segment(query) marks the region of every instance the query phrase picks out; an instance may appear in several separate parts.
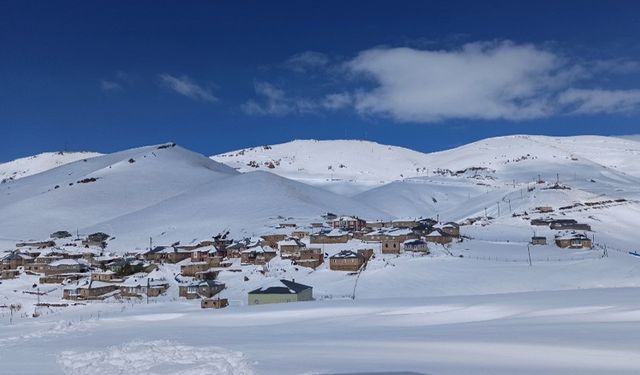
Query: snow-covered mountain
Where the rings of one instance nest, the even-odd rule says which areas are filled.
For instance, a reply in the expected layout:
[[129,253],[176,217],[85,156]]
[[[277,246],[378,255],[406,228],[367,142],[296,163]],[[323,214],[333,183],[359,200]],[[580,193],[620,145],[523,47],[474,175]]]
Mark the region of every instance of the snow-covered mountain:
[[35,175],[0,185],[0,238],[12,240],[40,239],[57,230],[79,231],[83,233],[103,231],[116,237],[113,245],[125,248],[146,245],[149,236],[155,236],[160,243],[206,239],[225,230],[230,230],[237,235],[241,233],[255,234],[270,221],[277,221],[278,216],[301,215],[307,217],[319,216],[327,211],[346,212],[372,217],[388,216],[382,212],[340,195],[261,171],[242,174],[229,167],[175,145],[167,145],[144,147],[78,161]]
[[341,140],[324,141],[310,140],[297,140],[282,144],[249,148],[213,156],[212,159],[230,166],[242,172],[257,170],[266,170],[291,179],[326,188],[339,193],[351,194],[404,178],[427,175],[430,160],[426,154],[400,147],[389,146],[367,141]]
[[0,164],[0,181],[5,181],[14,180],[35,174],[82,159],[86,159],[101,155],[101,154],[93,152],[49,152],[18,159]]
[[[631,205],[640,198],[640,165],[634,157],[640,154],[640,142],[610,137],[572,137],[510,136],[484,140],[450,150],[428,154],[364,141],[296,141],[281,145],[248,149],[208,158],[172,144],[145,147],[79,160],[30,176],[0,184],[0,239],[11,241],[42,238],[56,230],[103,231],[117,237],[112,244],[125,248],[145,246],[150,235],[164,243],[202,240],[228,229],[236,235],[254,235],[264,231],[283,217],[297,217],[310,222],[328,211],[374,219],[397,217],[438,216],[449,221],[488,215],[501,218],[509,225],[509,214],[528,211],[537,206],[568,206],[579,203],[623,199]],[[619,209],[608,219],[624,221],[615,215],[625,215],[624,222],[636,220],[637,214]]]
[[630,139],[596,136],[554,137],[521,135],[492,138],[476,142],[450,150],[426,154],[400,147],[383,145],[367,141],[341,140],[330,141],[298,140],[278,145],[254,147],[217,155],[211,158],[243,172],[254,170],[266,170],[288,178],[323,187],[344,194],[354,194],[395,181],[416,177],[425,177],[443,173],[476,174],[475,168],[485,168],[491,171],[504,172],[500,177],[506,179],[513,178],[533,180],[539,174],[551,174],[544,178],[556,178],[556,173],[565,172],[563,177],[570,177],[573,165],[582,164],[633,176],[640,177],[640,165],[633,158],[640,155],[640,142]]

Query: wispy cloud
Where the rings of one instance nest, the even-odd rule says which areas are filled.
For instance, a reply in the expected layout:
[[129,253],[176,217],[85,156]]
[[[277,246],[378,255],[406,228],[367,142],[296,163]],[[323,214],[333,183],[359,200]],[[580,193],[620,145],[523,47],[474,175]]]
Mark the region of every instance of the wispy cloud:
[[122,89],[122,85],[117,82],[108,80],[100,80],[100,82],[99,82],[101,90],[106,91],[117,91]]
[[283,116],[289,114],[301,114],[312,113],[324,110],[337,110],[348,106],[351,102],[351,96],[347,93],[339,93],[329,94],[321,98],[308,98],[289,95],[283,90],[267,82],[257,82],[255,85],[255,91],[260,99],[252,99],[243,104],[241,108],[246,113],[252,115],[266,115]]
[[306,51],[294,55],[285,61],[283,65],[284,67],[299,73],[303,73],[313,69],[317,69],[322,68],[328,65],[330,60],[328,56],[322,53],[313,51]]
[[159,75],[160,85],[169,89],[179,94],[195,100],[207,102],[217,102],[218,98],[212,94],[211,90],[195,83],[189,77],[184,75],[179,77],[164,73]]
[[581,114],[612,113],[629,113],[637,111],[640,107],[640,90],[615,90],[593,89],[569,89],[559,94],[558,99],[559,104],[566,105],[570,113]]

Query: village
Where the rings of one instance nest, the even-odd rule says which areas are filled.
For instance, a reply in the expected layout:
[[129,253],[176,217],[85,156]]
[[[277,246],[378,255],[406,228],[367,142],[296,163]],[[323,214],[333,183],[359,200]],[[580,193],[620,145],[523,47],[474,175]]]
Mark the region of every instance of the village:
[[[0,280],[7,284],[23,275],[36,276],[38,281],[25,293],[43,295],[47,286],[62,287],[62,301],[58,303],[37,303],[42,306],[65,306],[69,303],[116,300],[150,300],[165,295],[170,288],[177,287],[177,294],[180,299],[200,301],[201,308],[223,308],[229,306],[229,299],[220,297],[222,291],[235,287],[219,280],[222,272],[240,272],[244,268],[252,267],[264,274],[273,260],[277,258],[294,266],[311,270],[325,269],[350,275],[356,275],[365,270],[370,259],[382,256],[429,256],[434,249],[446,249],[469,238],[460,227],[479,224],[484,220],[468,219],[460,223],[439,221],[431,218],[416,218],[386,221],[368,221],[355,216],[340,216],[328,213],[316,222],[298,223],[292,220],[282,220],[267,233],[256,237],[233,239],[226,233],[215,235],[211,239],[188,245],[175,244],[155,246],[136,252],[113,252],[108,246],[110,235],[100,232],[81,237],[62,230],[51,234],[48,240],[17,243],[15,248],[1,253]],[[554,217],[552,206],[533,207],[524,218],[534,230],[534,235],[527,242],[532,246],[547,246],[547,236],[536,235],[536,228],[544,228],[553,232],[552,242],[557,249],[592,249],[591,226],[572,219]],[[251,305],[307,301],[314,300],[313,285],[304,285],[292,279],[277,279],[247,292],[244,304]],[[176,271],[169,274],[157,271],[169,265]]]

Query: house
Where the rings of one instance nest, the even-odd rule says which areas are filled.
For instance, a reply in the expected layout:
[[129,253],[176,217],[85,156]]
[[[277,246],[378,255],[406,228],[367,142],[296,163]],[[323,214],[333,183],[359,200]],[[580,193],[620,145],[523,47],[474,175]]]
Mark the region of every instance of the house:
[[568,233],[557,235],[555,238],[556,245],[561,248],[572,248],[574,249],[585,248],[592,249],[592,240],[588,238],[585,234],[581,234],[574,232],[570,232],[572,233]]
[[299,239],[302,239],[309,236],[310,233],[308,231],[304,231],[298,230],[297,231],[293,231],[291,234],[291,236]]
[[209,270],[200,271],[195,273],[195,279],[198,280],[216,280],[219,274],[219,271],[214,269],[207,269]]
[[295,223],[279,223],[277,227],[280,228],[296,228],[297,226],[297,224]]
[[158,246],[154,248],[146,251],[140,254],[140,258],[150,261],[156,262],[160,262],[177,263],[183,260],[191,257],[191,252],[187,250],[183,249],[178,249],[173,247],[167,246]]
[[366,259],[363,255],[358,253],[351,250],[343,250],[338,253],[330,257],[330,269],[338,271],[347,271],[356,272],[366,263]]
[[205,309],[207,308],[218,309],[227,307],[229,305],[228,300],[227,298],[221,298],[223,299],[217,298],[218,299],[203,298],[201,301],[201,308]]
[[125,259],[121,258],[114,261],[110,262],[106,264],[106,268],[110,270],[116,274],[120,276],[124,276],[131,275],[136,273],[141,272],[145,269],[145,265],[142,261],[135,259]]
[[207,262],[210,258],[218,256],[219,249],[214,246],[212,247],[200,247],[195,249],[191,249],[191,261],[195,263],[200,262]]
[[112,283],[108,283],[97,281],[86,281],[82,284],[77,284],[63,288],[63,299],[74,300],[83,299],[81,300],[104,299],[113,295],[113,293],[119,289],[119,285]]
[[97,232],[97,233],[90,234],[86,239],[82,240],[82,245],[86,247],[94,246],[97,247],[104,248],[107,246],[106,242],[110,237],[110,235],[101,232]]
[[292,258],[293,263],[300,266],[307,267],[315,269],[324,262],[324,254],[320,248],[309,248],[305,247],[299,251],[298,256]]
[[187,284],[179,286],[179,296],[189,299],[206,298],[210,298],[221,292],[225,288],[225,284],[218,282],[214,280],[204,280],[202,281],[193,281]]
[[533,236],[531,240],[531,244],[534,245],[547,245],[547,238],[543,236]]
[[91,276],[91,280],[96,281],[108,282],[121,281],[116,275],[116,273],[110,270],[106,270],[108,271],[96,272],[92,272]]
[[10,270],[1,270],[0,273],[0,279],[12,279],[16,278],[19,274],[20,273],[18,270],[12,269]]
[[453,237],[445,232],[441,229],[435,229],[424,237],[425,241],[444,245],[445,244],[451,243],[453,239]]
[[49,263],[44,269],[44,275],[62,274],[77,273],[86,272],[88,269],[88,262],[83,260],[69,259],[62,259]]
[[547,213],[554,212],[554,209],[550,206],[538,206],[540,207],[535,207],[535,209],[534,210],[540,213]]
[[413,240],[408,240],[403,242],[402,246],[404,251],[413,252],[418,252],[422,253],[429,254],[430,250],[429,252],[428,244],[426,241],[419,239],[411,239]]
[[149,297],[157,297],[164,293],[169,287],[169,283],[163,279],[157,279],[151,278],[145,275],[133,275],[126,279],[120,286],[121,293],[125,296],[134,296],[145,295]]
[[265,241],[267,245],[273,248],[277,248],[278,246],[278,242],[283,240],[287,238],[287,234],[269,234],[265,235],[262,235],[261,238]]
[[439,229],[446,234],[452,237],[460,237],[460,225],[454,222],[448,222],[444,224],[439,228]]
[[361,219],[357,217],[349,216],[344,216],[329,220],[329,223],[332,228],[336,229],[340,229],[348,231],[359,231],[366,227],[366,221]]
[[247,265],[251,264],[256,265],[263,265],[268,263],[271,259],[275,258],[277,254],[276,250],[268,246],[259,245],[247,249],[241,252],[241,265]]
[[416,219],[396,219],[391,222],[392,226],[396,228],[403,228],[410,229],[416,227],[419,223],[420,222]]
[[1,262],[2,266],[1,269],[7,270],[10,269],[15,269],[18,267],[27,265],[34,262],[34,259],[30,256],[17,251],[13,251],[3,257]]
[[313,301],[312,288],[313,287],[297,283],[294,280],[290,281],[282,279],[281,280],[264,286],[260,288],[253,290],[248,293],[248,304],[253,305],[279,303],[297,302],[304,301]]
[[210,265],[206,262],[199,262],[195,263],[190,263],[182,265],[181,265],[180,269],[180,273],[182,276],[189,277],[194,277],[198,272],[207,271],[210,267]]
[[310,244],[325,244],[346,243],[350,240],[351,236],[349,233],[340,229],[334,229],[329,231],[321,231],[316,234],[312,234],[310,237]]
[[572,230],[587,231],[591,231],[591,228],[589,224],[577,223],[565,223],[553,222],[549,225],[551,229],[560,230]]
[[288,258],[300,256],[299,255],[300,250],[306,247],[306,244],[301,241],[297,238],[293,237],[290,237],[277,243],[282,258]]
[[56,246],[56,242],[50,240],[48,241],[28,242],[18,243],[17,242],[16,247],[27,247],[41,249],[49,248],[54,247]]

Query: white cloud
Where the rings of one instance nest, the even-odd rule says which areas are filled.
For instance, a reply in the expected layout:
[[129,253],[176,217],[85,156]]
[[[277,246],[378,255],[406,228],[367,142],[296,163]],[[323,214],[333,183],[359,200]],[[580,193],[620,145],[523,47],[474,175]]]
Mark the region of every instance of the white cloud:
[[210,90],[195,83],[187,76],[176,77],[166,73],[159,75],[161,85],[170,89],[181,95],[191,98],[191,99],[208,102],[215,102],[219,99],[213,95]]
[[355,103],[356,110],[363,114],[386,115],[400,121],[431,122],[454,118],[465,119],[500,119],[517,120],[544,117],[554,112],[551,95],[557,87],[565,85],[573,79],[575,74],[571,69],[565,68],[562,59],[554,54],[531,45],[518,45],[508,42],[495,43],[472,43],[451,51],[435,51],[404,48],[378,48],[362,52],[354,59],[348,62],[347,66],[351,71],[365,75],[373,80],[375,88],[358,91]]
[[122,86],[118,83],[113,81],[105,80],[100,80],[100,88],[104,91],[116,91],[122,89]]
[[506,120],[513,121],[544,118],[566,114],[625,113],[640,109],[640,90],[617,90],[600,88],[596,83],[605,82],[610,86],[612,75],[632,74],[640,70],[640,63],[622,58],[607,60],[582,60],[577,56],[563,55],[549,49],[530,44],[518,44],[508,41],[468,43],[456,48],[446,50],[380,47],[364,50],[348,61],[342,62],[318,52],[308,51],[293,56],[283,64],[292,71],[307,74],[295,78],[305,77],[303,82],[298,82],[296,92],[303,92],[300,87],[309,86],[303,96],[292,95],[267,83],[255,84],[257,98],[246,103],[243,108],[248,114],[281,115],[352,109],[365,116],[384,116],[400,122],[435,122],[453,119],[476,120]]
[[572,113],[581,114],[612,113],[628,113],[636,111],[640,108],[640,90],[615,90],[593,89],[577,89],[571,88],[559,94],[558,98],[558,102],[563,105],[567,106]]
[[301,53],[294,55],[286,61],[285,60],[284,66],[287,68],[297,72],[302,73],[312,69],[316,69],[324,67],[330,62],[328,56],[322,53],[313,51],[306,51]]

